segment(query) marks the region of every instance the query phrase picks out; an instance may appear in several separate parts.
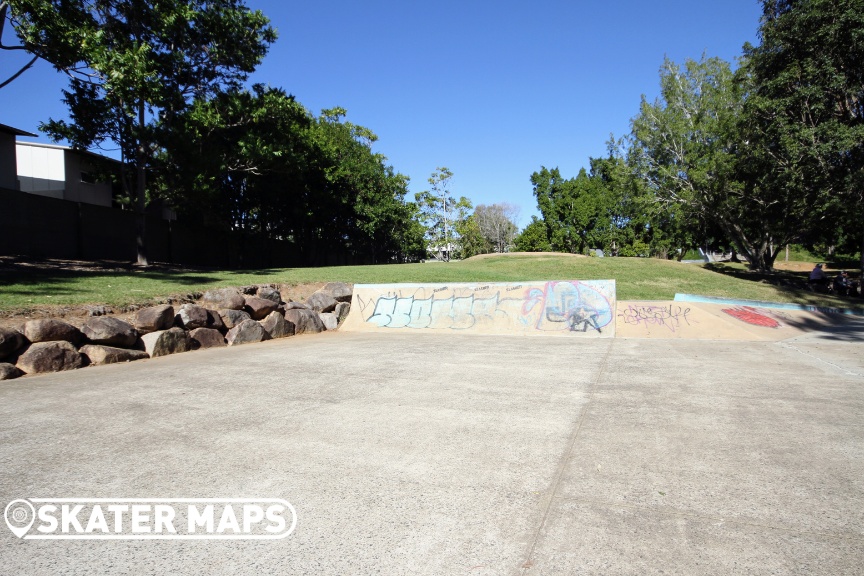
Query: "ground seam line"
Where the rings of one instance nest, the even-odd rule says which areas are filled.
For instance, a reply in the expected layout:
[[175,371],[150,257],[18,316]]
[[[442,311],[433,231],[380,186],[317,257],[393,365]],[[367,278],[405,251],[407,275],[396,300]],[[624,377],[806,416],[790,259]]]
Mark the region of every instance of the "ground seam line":
[[639,505],[597,500],[568,496],[557,496],[553,499],[564,501],[580,502],[600,506],[625,508],[631,510],[646,511],[657,515],[682,517],[720,522],[724,524],[729,524],[775,530],[797,535],[810,536],[816,538],[825,538],[833,540],[843,540],[864,542],[864,536],[849,534],[823,533],[817,532],[796,530],[791,528],[770,524],[725,518],[708,514],[703,514],[674,510],[661,510]]
[[818,361],[833,367],[850,376],[864,376],[864,374],[856,372],[853,372],[839,365],[823,359],[811,353],[802,350],[795,346],[784,341],[776,342],[782,347],[793,350],[801,354],[812,358]]
[[531,560],[534,554],[541,533],[546,525],[550,509],[556,497],[566,466],[570,459],[581,429],[588,415],[588,411],[593,399],[595,388],[605,372],[614,342],[614,337],[610,342],[605,353],[597,374],[591,384],[587,400],[577,426],[568,442],[568,446],[560,462],[553,481],[546,505],[545,504],[540,522],[524,560],[519,568],[519,573],[523,575],[531,568]]

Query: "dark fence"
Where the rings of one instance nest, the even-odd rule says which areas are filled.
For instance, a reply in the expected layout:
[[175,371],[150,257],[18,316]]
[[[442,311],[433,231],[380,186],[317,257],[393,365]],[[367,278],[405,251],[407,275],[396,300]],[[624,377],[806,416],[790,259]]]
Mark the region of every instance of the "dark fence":
[[[14,255],[47,258],[133,261],[136,255],[136,214],[130,211],[68,201],[0,188],[0,255]],[[345,264],[344,259],[333,255],[316,258],[316,262],[304,262],[293,243],[243,233],[214,230],[178,221],[169,221],[148,213],[146,223],[146,246],[149,261],[195,266],[226,268],[255,268],[299,266],[305,264]]]

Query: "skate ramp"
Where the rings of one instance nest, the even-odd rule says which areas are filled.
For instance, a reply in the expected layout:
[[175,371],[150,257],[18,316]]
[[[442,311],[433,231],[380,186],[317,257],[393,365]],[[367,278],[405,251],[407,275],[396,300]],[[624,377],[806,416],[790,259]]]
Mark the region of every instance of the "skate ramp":
[[864,319],[835,310],[825,310],[812,307],[732,300],[726,301],[622,301],[618,303],[616,318],[616,333],[618,337],[641,338],[673,338],[715,340],[778,341],[814,335],[831,335],[835,338],[850,339],[856,336],[864,338]]
[[414,331],[434,333],[466,333],[528,335],[551,335],[569,337],[615,337],[616,290],[614,280],[571,281],[537,282],[417,284],[355,284],[351,312],[340,329],[346,331]]

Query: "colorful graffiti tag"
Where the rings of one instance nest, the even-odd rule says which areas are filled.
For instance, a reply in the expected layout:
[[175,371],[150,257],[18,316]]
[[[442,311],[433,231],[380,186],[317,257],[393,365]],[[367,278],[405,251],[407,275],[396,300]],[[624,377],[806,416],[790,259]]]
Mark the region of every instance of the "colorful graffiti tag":
[[765,315],[755,308],[747,306],[728,309],[722,309],[723,312],[737,319],[752,325],[773,328],[777,328],[781,326],[780,322],[770,317]]
[[462,283],[429,285],[355,285],[355,303],[359,310],[363,323],[385,328],[479,331],[492,333],[537,332],[614,335],[615,285],[613,280],[605,281],[561,281],[545,282],[469,284]]

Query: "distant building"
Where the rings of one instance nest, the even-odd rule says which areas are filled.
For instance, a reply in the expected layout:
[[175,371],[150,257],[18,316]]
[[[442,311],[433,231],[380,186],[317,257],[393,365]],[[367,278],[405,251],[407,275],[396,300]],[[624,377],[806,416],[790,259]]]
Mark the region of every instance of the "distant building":
[[12,190],[18,190],[17,170],[16,161],[16,136],[27,136],[34,137],[37,135],[15,128],[0,124],[0,188],[4,188]]
[[109,207],[112,207],[112,185],[108,182],[100,181],[96,176],[97,164],[107,162],[120,166],[119,162],[85,151],[76,150],[63,146],[24,142],[16,142],[15,149],[17,184],[14,188],[23,192],[72,201]]
[[427,254],[430,259],[441,261],[449,261],[453,252],[458,248],[454,243],[448,243],[446,244],[427,247]]

